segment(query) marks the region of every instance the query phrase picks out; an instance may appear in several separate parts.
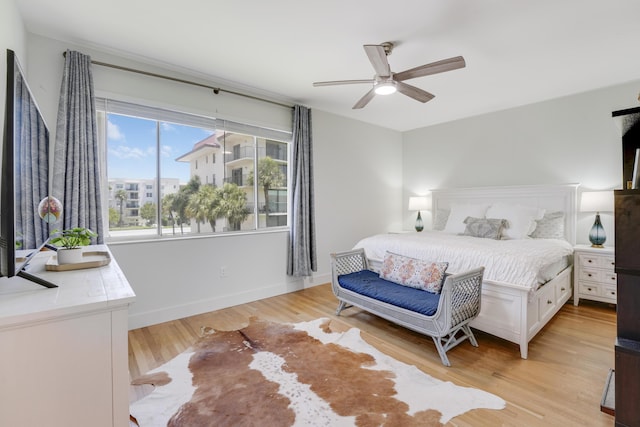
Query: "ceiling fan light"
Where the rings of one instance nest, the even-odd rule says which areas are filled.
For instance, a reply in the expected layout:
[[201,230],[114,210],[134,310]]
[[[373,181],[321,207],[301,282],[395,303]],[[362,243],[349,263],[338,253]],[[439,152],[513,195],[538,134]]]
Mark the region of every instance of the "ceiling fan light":
[[397,89],[395,83],[392,81],[387,81],[389,82],[384,82],[376,84],[375,87],[375,93],[379,95],[387,95],[395,93]]

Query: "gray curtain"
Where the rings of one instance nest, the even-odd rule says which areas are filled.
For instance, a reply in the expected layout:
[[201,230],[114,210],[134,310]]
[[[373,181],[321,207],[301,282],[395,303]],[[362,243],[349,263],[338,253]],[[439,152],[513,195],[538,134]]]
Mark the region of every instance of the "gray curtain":
[[16,222],[16,241],[19,245],[18,249],[30,249],[37,248],[45,242],[48,237],[47,224],[39,217],[38,208],[40,201],[48,196],[49,152],[49,134],[21,73],[16,69],[15,80],[15,102],[14,119],[15,133],[19,141],[15,146],[15,156],[14,171],[16,194],[15,202]]
[[97,243],[103,243],[103,227],[100,188],[100,169],[93,81],[90,56],[67,50],[65,57],[65,63],[60,95],[57,121],[55,150],[54,154],[53,193],[63,204],[63,223],[62,228],[87,227],[98,234]]
[[311,276],[312,271],[317,271],[317,260],[315,234],[314,194],[313,185],[313,157],[311,129],[311,111],[305,107],[297,105],[294,108],[293,131],[292,178],[291,187],[292,191],[292,207],[291,218],[292,222],[289,242],[287,274],[295,277]]

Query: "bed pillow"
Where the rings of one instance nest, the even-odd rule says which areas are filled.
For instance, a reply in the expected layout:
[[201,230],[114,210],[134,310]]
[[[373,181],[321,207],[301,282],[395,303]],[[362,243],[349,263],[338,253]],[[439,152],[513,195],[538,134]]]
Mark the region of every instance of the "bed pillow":
[[465,231],[461,234],[468,236],[483,238],[488,238],[497,240],[501,239],[502,233],[507,224],[506,219],[482,218],[467,217],[464,222],[466,225]]
[[404,256],[390,252],[386,252],[380,272],[380,277],[386,280],[402,285],[427,291],[433,293],[440,293],[445,277],[445,272],[448,266],[448,262],[434,262],[426,261]]
[[542,219],[536,221],[536,227],[530,236],[533,238],[560,239],[565,239],[564,228],[564,221],[565,217],[564,212],[560,211],[545,213]]
[[463,233],[466,227],[464,222],[467,217],[484,218],[489,205],[487,204],[452,204],[450,210],[450,211],[444,231],[448,233],[457,234]]
[[447,209],[437,209],[435,215],[435,217],[433,221],[433,230],[439,231],[443,231],[445,228],[450,211]]
[[507,227],[503,230],[502,239],[520,239],[527,238],[534,230],[536,226],[536,220],[541,220],[546,210],[535,207],[515,204],[497,203],[490,206],[486,213],[486,217],[491,218],[495,218],[506,219],[508,223]]

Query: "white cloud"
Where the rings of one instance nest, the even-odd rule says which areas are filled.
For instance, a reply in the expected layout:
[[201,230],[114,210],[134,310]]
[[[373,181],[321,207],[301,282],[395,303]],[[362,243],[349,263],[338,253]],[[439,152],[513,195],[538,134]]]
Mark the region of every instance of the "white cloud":
[[173,155],[172,153],[174,152],[173,147],[172,147],[169,145],[162,145],[160,151],[161,156],[166,158],[173,157]]
[[175,131],[176,129],[172,124],[165,122],[161,122],[161,127],[163,131]]
[[125,139],[125,135],[121,132],[119,127],[117,126],[119,125],[114,124],[110,121],[108,121],[107,124],[107,137],[109,140],[116,141],[124,141]]
[[121,159],[140,159],[145,158],[150,156],[154,156],[155,152],[155,147],[150,146],[145,149],[138,148],[134,148],[123,145],[118,146],[109,148],[109,154]]

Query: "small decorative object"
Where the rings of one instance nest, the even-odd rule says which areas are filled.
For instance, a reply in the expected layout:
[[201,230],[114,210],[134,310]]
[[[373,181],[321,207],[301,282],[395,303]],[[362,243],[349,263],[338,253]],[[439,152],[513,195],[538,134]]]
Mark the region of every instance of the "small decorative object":
[[429,208],[427,200],[427,197],[420,196],[416,197],[409,197],[409,211],[418,211],[415,226],[416,231],[420,232],[424,229],[424,225],[421,216],[421,210],[428,210]]
[[613,191],[597,191],[593,192],[582,192],[580,211],[585,212],[596,212],[595,221],[589,233],[589,239],[593,246],[591,247],[602,248],[606,240],[605,232],[600,219],[600,212],[609,212],[613,211]]
[[50,224],[57,223],[60,219],[62,211],[62,204],[57,198],[49,196],[42,199],[38,206],[38,213],[41,219]]
[[85,227],[78,227],[60,231],[61,230],[55,230],[51,233],[55,236],[50,239],[50,243],[59,247],[57,255],[58,264],[70,264],[82,262],[83,253],[82,246],[86,246],[90,244],[92,238],[98,235]]

